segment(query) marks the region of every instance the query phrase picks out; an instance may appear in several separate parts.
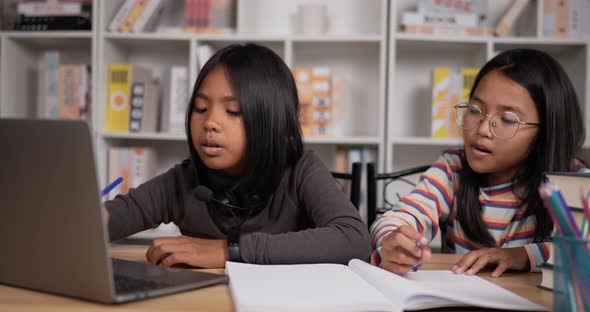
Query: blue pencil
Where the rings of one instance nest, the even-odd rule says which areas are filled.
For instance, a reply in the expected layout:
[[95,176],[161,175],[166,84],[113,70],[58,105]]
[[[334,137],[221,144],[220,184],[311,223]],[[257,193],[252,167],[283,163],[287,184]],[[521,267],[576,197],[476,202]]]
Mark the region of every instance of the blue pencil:
[[118,178],[109,184],[106,188],[101,191],[101,197],[107,194],[114,188],[124,180],[122,179],[124,178],[120,177]]

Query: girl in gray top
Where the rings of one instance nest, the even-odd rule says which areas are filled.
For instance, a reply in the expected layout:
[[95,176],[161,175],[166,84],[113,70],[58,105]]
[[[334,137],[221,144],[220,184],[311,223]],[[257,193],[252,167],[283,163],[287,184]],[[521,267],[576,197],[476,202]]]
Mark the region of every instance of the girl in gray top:
[[355,208],[340,189],[325,166],[313,152],[304,152],[298,116],[298,101],[297,90],[290,70],[274,52],[267,48],[253,44],[229,46],[216,53],[205,65],[199,74],[187,110],[186,129],[191,157],[163,174],[105,203],[111,240],[115,240],[164,223],[175,222],[184,236],[154,239],[146,255],[149,263],[167,266],[182,264],[208,268],[223,268],[226,260],[262,264],[282,264],[323,262],[346,263],[353,258],[368,260],[371,250],[367,229]]

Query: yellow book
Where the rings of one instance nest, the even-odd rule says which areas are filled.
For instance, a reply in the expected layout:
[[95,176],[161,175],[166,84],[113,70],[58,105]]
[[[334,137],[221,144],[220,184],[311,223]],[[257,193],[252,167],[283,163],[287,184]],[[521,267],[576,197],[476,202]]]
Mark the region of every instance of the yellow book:
[[479,68],[467,67],[463,67],[462,69],[461,67],[462,84],[462,88],[461,101],[468,101],[469,99],[469,94],[474,83],[476,77],[479,71]]
[[121,32],[130,32],[131,29],[133,25],[137,19],[141,14],[145,8],[148,2],[148,0],[138,0],[132,8],[127,16],[119,28],[120,33]]
[[432,117],[431,121],[432,125],[431,134],[433,138],[446,138],[448,133],[449,109],[449,97],[452,69],[447,67],[435,67],[433,70],[433,88],[432,111]]
[[121,132],[122,131],[128,131],[129,127],[130,101],[131,71],[131,64],[109,64],[108,83],[107,112],[106,127],[107,131]]

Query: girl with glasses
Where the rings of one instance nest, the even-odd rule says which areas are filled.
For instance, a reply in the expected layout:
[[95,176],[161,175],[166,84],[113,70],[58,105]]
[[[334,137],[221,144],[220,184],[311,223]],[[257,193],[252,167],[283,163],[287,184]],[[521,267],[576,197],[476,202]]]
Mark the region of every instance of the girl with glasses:
[[492,276],[497,277],[507,270],[534,270],[549,257],[548,239],[553,229],[553,224],[539,196],[538,189],[546,171],[588,171],[575,157],[579,153],[585,134],[582,115],[572,83],[559,63],[545,52],[529,49],[513,49],[501,53],[485,64],[476,77],[468,101],[455,106],[458,125],[463,129],[464,149],[446,151],[422,176],[420,182],[413,191],[371,226],[371,235],[375,250],[372,257],[372,263],[395,273],[404,274],[419,265],[423,259],[431,257],[431,250],[426,246],[441,229],[445,251],[464,254],[452,268],[455,273],[472,275],[488,265],[495,266]]

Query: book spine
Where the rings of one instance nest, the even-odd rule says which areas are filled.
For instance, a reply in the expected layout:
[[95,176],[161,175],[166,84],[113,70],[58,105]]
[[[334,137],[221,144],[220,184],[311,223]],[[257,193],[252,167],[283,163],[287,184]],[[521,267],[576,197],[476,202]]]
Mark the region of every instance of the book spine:
[[55,51],[50,52],[45,52],[43,56],[41,77],[43,81],[41,85],[43,89],[41,93],[44,97],[41,99],[39,115],[43,118],[56,119],[60,117],[60,109],[59,100],[60,94],[59,71],[59,52]]
[[146,5],[144,9],[135,22],[132,27],[131,31],[136,33],[144,31],[152,21],[157,19],[158,15],[161,14],[161,9],[163,6],[162,0],[150,0]]
[[453,1],[449,0],[448,1],[434,0],[418,0],[418,12],[430,12],[453,13],[474,13],[478,15],[483,16],[487,14],[488,8],[488,0],[457,0]]
[[502,36],[508,32],[516,21],[520,16],[524,10],[527,5],[529,4],[530,0],[515,0],[513,4],[509,8],[503,16],[498,24],[495,29],[495,36]]
[[556,37],[556,31],[557,27],[556,22],[556,5],[557,0],[544,0],[543,5],[543,35],[547,37]]
[[209,27],[223,31],[227,31],[231,30],[235,28],[235,0],[211,0],[210,15],[210,23]]
[[18,4],[17,12],[22,15],[31,16],[59,16],[74,15],[78,15],[82,13],[82,3],[70,3],[48,2],[24,2]]
[[116,32],[123,23],[131,10],[135,5],[136,0],[126,0],[121,6],[111,21],[109,25],[108,30],[112,32]]
[[433,94],[432,107],[431,134],[433,138],[446,138],[448,131],[449,111],[448,106],[452,75],[452,69],[447,67],[435,67],[433,70]]
[[331,78],[331,87],[332,115],[332,120],[331,135],[336,136],[340,136],[344,135],[345,123],[345,95],[344,97],[345,89],[345,76],[343,72],[337,71],[333,71]]
[[130,181],[131,174],[130,173],[131,168],[130,161],[130,155],[131,151],[130,148],[120,147],[110,147],[109,150],[108,160],[109,172],[109,181],[113,181],[119,177],[123,178],[122,182],[112,190],[109,194],[109,199],[113,199],[116,195],[121,194],[127,194],[129,189]]
[[137,0],[137,1],[119,28],[119,32],[130,32],[131,28],[137,19],[144,9],[147,4],[148,0]]
[[452,25],[408,25],[404,27],[404,33],[425,35],[448,36],[477,36],[479,37],[490,36],[493,34],[493,30],[491,28],[479,26],[475,27],[468,27]]
[[91,21],[89,17],[79,16],[34,16],[30,17],[20,15],[13,27],[16,31],[39,31],[62,30],[91,30]]
[[129,127],[129,132],[140,132],[142,129],[142,123],[145,97],[145,91],[146,85],[142,82],[133,82],[131,88],[130,114]]
[[89,86],[90,76],[89,69],[89,65],[82,64],[77,66],[77,70],[79,74],[79,82],[78,86],[79,90],[78,96],[79,110],[79,117],[81,120],[90,121],[90,112],[89,91],[90,87]]
[[312,104],[313,110],[312,134],[315,136],[325,136],[330,132],[332,103],[331,102],[331,70],[327,67],[312,67],[312,78],[311,82],[312,86],[313,98]]
[[313,96],[312,83],[311,85],[312,73],[311,68],[303,67],[295,67],[293,70],[293,74],[297,87],[300,106],[299,114],[299,118],[302,130],[304,136],[312,136],[312,128],[313,112],[312,108]]
[[79,88],[78,65],[60,65],[60,82],[61,86],[60,91],[60,117],[63,119],[80,119],[80,105],[78,101]]
[[174,133],[183,133],[184,131],[185,117],[188,100],[188,69],[183,66],[173,66],[170,70],[165,96],[166,100],[164,104],[162,118],[163,131]]
[[556,25],[557,23],[556,36],[558,38],[568,38],[570,34],[569,25],[569,5],[570,7],[569,0],[558,0],[556,8]]
[[430,24],[453,25],[461,26],[474,27],[479,26],[479,16],[475,14],[469,13],[432,13],[410,12],[404,12],[402,18],[402,25],[426,25]]
[[130,103],[129,103],[131,80],[131,64],[110,64],[109,69],[107,107],[107,123],[106,127],[107,131],[128,131],[129,127]]

